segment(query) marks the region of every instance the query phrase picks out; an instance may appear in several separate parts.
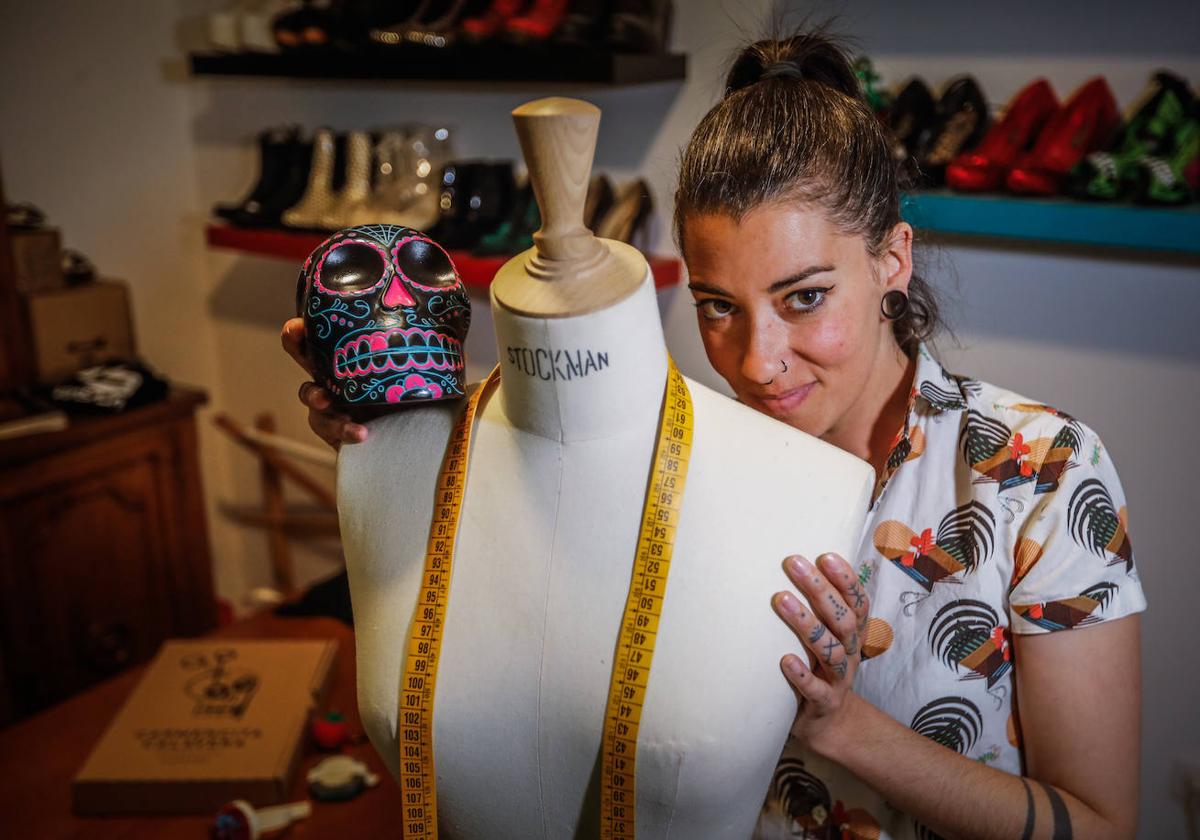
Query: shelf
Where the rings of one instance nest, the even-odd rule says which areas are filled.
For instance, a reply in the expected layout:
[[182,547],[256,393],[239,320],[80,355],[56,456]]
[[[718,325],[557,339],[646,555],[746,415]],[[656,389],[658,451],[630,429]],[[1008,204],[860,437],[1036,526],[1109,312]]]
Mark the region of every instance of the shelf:
[[966,195],[943,191],[908,193],[902,201],[902,216],[917,229],[933,232],[1068,244],[1192,253],[1200,254],[1200,205],[1194,204],[1176,208],[1139,206],[1116,203],[1089,203],[1059,198],[1045,199],[995,195]]
[[[290,260],[300,266],[314,249],[330,235],[329,233],[300,233],[270,229],[252,229],[212,224],[206,228],[206,239],[210,247],[268,257]],[[477,289],[487,289],[495,275],[511,256],[477,257],[466,251],[449,251],[450,256],[465,285]],[[648,257],[648,262],[653,272],[656,288],[661,289],[678,284],[681,276],[681,261],[670,257]]]
[[189,57],[193,76],[251,76],[320,79],[393,80],[495,82],[582,83],[620,86],[686,79],[686,55],[673,53],[655,54],[623,54],[548,46],[517,47],[484,45],[437,49],[407,45],[390,53],[382,50],[351,53],[328,51],[305,53],[194,53]]

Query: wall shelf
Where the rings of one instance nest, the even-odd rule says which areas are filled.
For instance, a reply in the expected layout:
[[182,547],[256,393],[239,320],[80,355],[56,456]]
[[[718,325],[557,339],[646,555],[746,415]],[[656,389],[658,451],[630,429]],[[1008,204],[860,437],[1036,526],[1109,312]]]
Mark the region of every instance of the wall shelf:
[[[328,237],[331,233],[302,233],[273,229],[254,229],[212,224],[206,228],[206,239],[209,247],[292,261],[299,268],[311,251]],[[487,289],[495,275],[510,256],[481,257],[475,256],[466,251],[450,251],[450,256],[465,285],[477,289]],[[677,284],[681,276],[681,261],[671,257],[647,257],[654,276],[656,288],[661,289]]]
[[685,79],[687,59],[685,54],[624,54],[550,46],[518,47],[487,44],[439,49],[408,45],[391,52],[376,50],[353,53],[330,51],[303,53],[194,53],[189,56],[193,76],[250,76],[319,79],[394,80],[493,82],[581,83],[620,86]]
[[1142,206],[1118,203],[1089,203],[1060,198],[1039,199],[1000,195],[967,195],[944,191],[911,192],[902,199],[902,216],[917,229],[933,232],[1058,243],[1200,254],[1200,203],[1175,208]]

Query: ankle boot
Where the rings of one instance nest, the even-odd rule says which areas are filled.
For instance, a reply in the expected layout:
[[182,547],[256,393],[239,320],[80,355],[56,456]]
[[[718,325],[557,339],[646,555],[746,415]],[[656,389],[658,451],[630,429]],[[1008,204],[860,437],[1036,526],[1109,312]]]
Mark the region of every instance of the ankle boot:
[[287,173],[289,152],[297,134],[297,129],[289,126],[266,129],[258,135],[259,163],[259,173],[256,183],[242,200],[234,204],[219,204],[214,207],[215,215],[233,222],[237,216],[247,213],[254,215],[260,213],[263,202],[277,191]]
[[303,139],[297,133],[292,141],[283,150],[283,171],[273,190],[264,195],[256,205],[243,207],[229,219],[233,224],[243,227],[280,227],[283,212],[298,202],[305,192],[311,163],[312,143]]
[[317,131],[314,138],[311,160],[305,191],[299,201],[282,214],[282,221],[285,227],[301,230],[322,230],[322,218],[334,206],[336,195],[344,178],[345,138],[324,127]]
[[404,129],[385,132],[375,146],[374,185],[370,200],[356,214],[354,224],[387,223],[425,231],[432,228],[440,216],[438,183],[438,175],[449,158],[450,141],[448,129],[415,124]]
[[326,230],[335,230],[353,225],[356,215],[361,208],[365,208],[371,197],[373,153],[372,136],[366,132],[354,131],[347,135],[346,150],[345,182],[329,209],[319,217],[319,226]]

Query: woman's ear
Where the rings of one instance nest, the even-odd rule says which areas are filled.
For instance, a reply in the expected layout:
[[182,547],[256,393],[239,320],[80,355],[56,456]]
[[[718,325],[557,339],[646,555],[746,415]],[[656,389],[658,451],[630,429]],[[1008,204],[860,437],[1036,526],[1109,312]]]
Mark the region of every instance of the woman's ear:
[[913,270],[912,259],[913,228],[906,222],[901,221],[894,226],[883,244],[878,266],[878,276],[883,282],[884,292],[896,289],[907,293]]

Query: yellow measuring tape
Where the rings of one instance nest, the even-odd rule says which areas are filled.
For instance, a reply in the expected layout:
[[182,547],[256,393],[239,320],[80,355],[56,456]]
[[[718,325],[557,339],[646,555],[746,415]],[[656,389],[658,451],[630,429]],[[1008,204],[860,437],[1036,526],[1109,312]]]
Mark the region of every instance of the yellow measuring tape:
[[[660,619],[692,445],[694,416],[689,389],[673,361],[668,357],[668,376],[658,437],[644,506],[630,588],[613,663],[603,736],[601,792],[601,836],[606,840],[634,838],[635,825],[637,737]],[[398,729],[404,837],[408,840],[437,838],[437,810],[433,741],[433,702],[456,537],[466,481],[471,437],[483,397],[499,382],[499,366],[471,397],[450,438],[439,475],[422,582],[410,631],[400,696]]]

